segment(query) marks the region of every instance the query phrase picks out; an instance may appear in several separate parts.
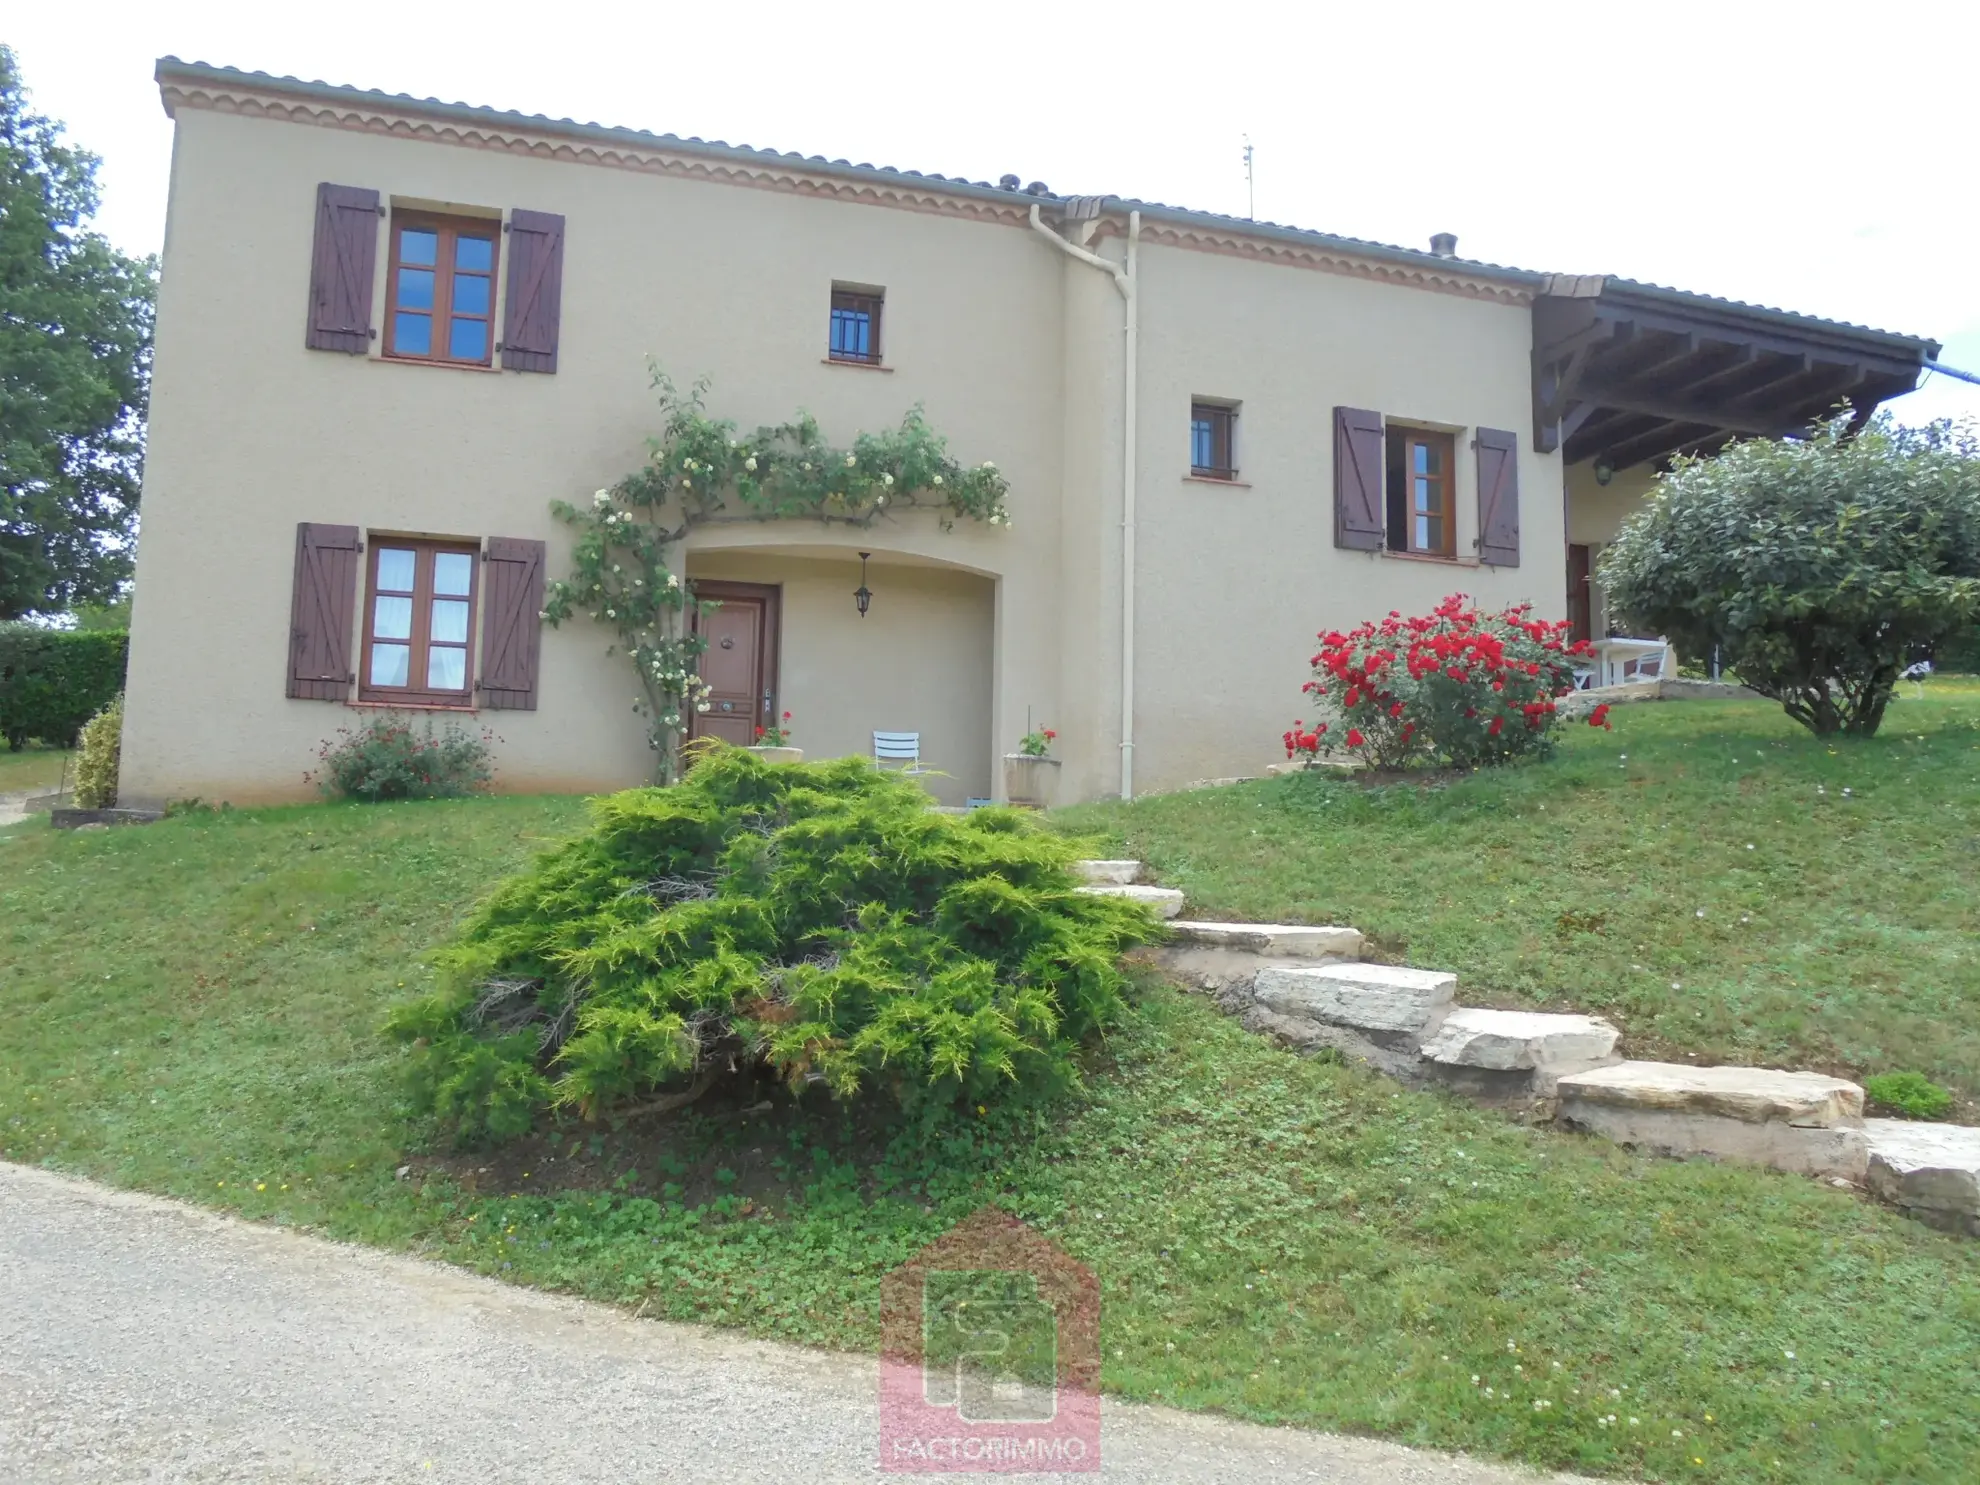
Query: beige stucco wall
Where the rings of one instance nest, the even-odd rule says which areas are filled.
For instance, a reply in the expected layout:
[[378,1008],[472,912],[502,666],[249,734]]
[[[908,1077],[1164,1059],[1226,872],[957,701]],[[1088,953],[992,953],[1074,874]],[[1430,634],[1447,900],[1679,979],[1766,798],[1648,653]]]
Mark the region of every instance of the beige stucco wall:
[[[841,545],[925,549],[1003,578],[996,684],[977,754],[1057,702],[1057,515],[1061,445],[1059,261],[1022,230],[426,142],[180,109],[163,280],[126,727],[125,795],[137,801],[194,794],[243,802],[298,795],[318,742],[355,716],[339,705],[283,698],[295,524],[305,520],[453,536],[544,537],[557,576],[569,547],[546,511],[553,496],[579,499],[633,467],[658,423],[644,371],[650,353],[682,380],[711,375],[710,409],[750,427],[811,409],[835,440],[895,422],[918,401],[964,461],[995,459],[1011,479],[1013,529],[940,532],[915,519],[852,538],[812,528],[809,535]],[[568,217],[560,364],[557,375],[480,373],[307,351],[303,346],[315,189],[319,180],[376,187],[386,197],[556,211]],[[605,637],[582,622],[545,634],[538,711],[493,713],[502,783],[513,788],[604,788],[644,779],[651,765],[619,662],[603,657]],[[885,372],[821,364],[833,279],[886,285]]]
[[[1567,467],[1568,541],[1590,546],[1592,563],[1599,567],[1601,549],[1612,541],[1626,519],[1642,504],[1657,476],[1653,465],[1642,464],[1615,471],[1606,487],[1595,479],[1593,462],[1584,461]],[[1591,624],[1596,635],[1606,632],[1610,613],[1599,577],[1591,576]]]
[[794,741],[810,760],[853,754],[870,756],[874,731],[920,732],[923,766],[940,772],[923,776],[923,784],[946,805],[990,797],[993,777],[991,715],[995,582],[961,569],[912,564],[884,554],[868,566],[867,583],[873,595],[868,615],[861,619],[852,595],[861,578],[856,556],[802,556],[748,549],[694,551],[687,566],[691,577],[776,585],[781,597],[781,706],[793,712]]
[[[1317,633],[1400,610],[1420,614],[1460,590],[1493,605],[1528,600],[1549,617],[1565,613],[1560,461],[1530,449],[1530,312],[1521,306],[1397,288],[1368,280],[1168,247],[1144,246],[1141,257],[1140,548],[1137,787],[1159,790],[1202,778],[1253,772],[1284,757],[1277,738],[1306,708],[1302,691]],[[1388,420],[1442,428],[1456,434],[1459,554],[1472,554],[1477,533],[1476,468],[1470,437],[1479,426],[1515,431],[1520,440],[1521,565],[1506,569],[1339,550],[1333,544],[1333,409],[1339,405],[1380,410]],[[1188,418],[1194,396],[1239,402],[1236,487],[1189,479]]]
[[[995,459],[1011,482],[1009,531],[909,517],[864,532],[800,522],[704,529],[692,541],[691,572],[785,583],[783,705],[798,713],[808,750],[865,751],[873,727],[919,728],[957,797],[996,792],[996,760],[1032,721],[1059,730],[1063,798],[1112,794],[1120,779],[1123,305],[1106,275],[1062,255],[1023,226],[183,107],[178,115],[126,722],[125,793],[135,802],[195,794],[243,803],[299,795],[317,744],[357,714],[282,697],[296,522],[342,522],[371,531],[547,539],[556,576],[569,548],[545,509],[552,497],[581,499],[634,466],[659,421],[645,382],[649,354],[683,381],[708,373],[711,410],[749,427],[811,409],[836,441],[886,424],[919,402],[961,460]],[[1526,307],[1150,241],[1142,249],[1135,769],[1140,791],[1261,769],[1300,703],[1314,633],[1461,591],[1558,615],[1565,606],[1561,465],[1530,450]],[[307,351],[302,345],[316,183],[374,186],[388,200],[557,211],[567,218],[560,370],[553,376],[469,372]],[[1343,552],[1332,547],[1332,408],[1344,403],[1458,433],[1460,552],[1477,534],[1471,430],[1488,425],[1520,434],[1523,563],[1511,570]],[[644,779],[651,763],[620,662],[603,657],[606,636],[582,622],[544,634],[539,710],[489,714],[505,787],[591,790]],[[827,298],[833,280],[885,285],[885,372],[823,364]],[[1240,400],[1241,489],[1188,481],[1187,420],[1193,394]],[[860,627],[847,592],[856,549],[875,552],[874,614]]]

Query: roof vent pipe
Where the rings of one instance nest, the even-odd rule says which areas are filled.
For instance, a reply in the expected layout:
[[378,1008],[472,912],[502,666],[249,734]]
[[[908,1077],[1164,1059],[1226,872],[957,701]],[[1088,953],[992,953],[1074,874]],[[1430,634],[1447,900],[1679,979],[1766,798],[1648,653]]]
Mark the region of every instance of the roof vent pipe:
[[1435,233],[1430,240],[1430,251],[1437,257],[1454,258],[1456,254],[1457,238],[1454,233]]

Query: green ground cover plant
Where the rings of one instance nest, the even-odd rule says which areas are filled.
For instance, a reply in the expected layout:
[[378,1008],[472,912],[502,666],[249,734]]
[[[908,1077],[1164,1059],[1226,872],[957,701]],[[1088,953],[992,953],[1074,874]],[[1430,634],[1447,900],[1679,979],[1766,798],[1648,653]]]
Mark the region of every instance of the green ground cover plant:
[[395,1011],[388,1029],[415,1048],[415,1098],[467,1136],[513,1137],[553,1105],[584,1115],[658,1111],[700,1098],[723,1072],[767,1070],[793,1093],[847,1100],[877,1091],[898,1107],[930,1112],[1058,1089],[1070,1078],[1078,1044],[1117,1019],[1124,1006],[1121,953],[1159,935],[1151,914],[1131,903],[1077,893],[1071,845],[1014,810],[982,810],[960,819],[933,812],[919,783],[854,756],[823,763],[769,764],[742,748],[706,748],[678,785],[624,791],[592,802],[591,828],[499,887],[440,957],[442,988]]
[[1980,960],[1970,950],[1980,926],[1980,684],[1938,678],[1917,694],[1907,682],[1877,738],[1815,738],[1765,701],[1646,703],[1611,709],[1612,732],[1568,726],[1554,760],[1427,784],[1370,785],[1311,774],[1056,811],[1060,828],[1096,836],[1099,851],[1149,861],[1163,883],[1185,890],[1198,917],[1351,924],[1370,936],[1375,957],[1458,972],[1466,1004],[1597,1011],[1623,1027],[1628,1056],[1806,1068],[1855,1075],[1914,1068],[1955,1091],[1961,1121],[1980,1124]]

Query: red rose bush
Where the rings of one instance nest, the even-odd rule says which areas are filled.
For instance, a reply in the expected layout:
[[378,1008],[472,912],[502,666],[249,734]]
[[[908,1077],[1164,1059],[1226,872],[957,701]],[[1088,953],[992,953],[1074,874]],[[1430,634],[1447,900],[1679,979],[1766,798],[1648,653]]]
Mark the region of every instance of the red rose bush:
[[[1528,604],[1493,612],[1477,609],[1464,595],[1452,595],[1426,617],[1404,618],[1398,611],[1350,630],[1322,633],[1320,652],[1312,657],[1313,677],[1304,687],[1328,712],[1324,720],[1298,721],[1282,736],[1289,758],[1311,759],[1338,742],[1377,768],[1396,769],[1434,760],[1465,768],[1500,764],[1548,751],[1559,716],[1556,702],[1572,690],[1575,661],[1591,653],[1588,643],[1569,640],[1569,623],[1534,620]],[[1608,727],[1606,706],[1590,715],[1591,725]]]

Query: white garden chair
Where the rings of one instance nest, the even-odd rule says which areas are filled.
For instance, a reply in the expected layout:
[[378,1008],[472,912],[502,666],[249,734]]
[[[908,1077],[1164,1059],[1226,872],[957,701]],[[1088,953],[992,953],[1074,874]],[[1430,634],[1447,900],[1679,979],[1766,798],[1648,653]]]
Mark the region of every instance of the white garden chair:
[[902,773],[913,775],[931,771],[923,766],[920,754],[920,734],[916,732],[889,732],[875,730],[873,734],[873,756],[877,765],[883,767],[899,765]]

